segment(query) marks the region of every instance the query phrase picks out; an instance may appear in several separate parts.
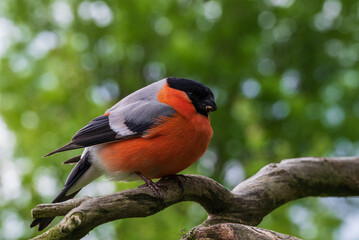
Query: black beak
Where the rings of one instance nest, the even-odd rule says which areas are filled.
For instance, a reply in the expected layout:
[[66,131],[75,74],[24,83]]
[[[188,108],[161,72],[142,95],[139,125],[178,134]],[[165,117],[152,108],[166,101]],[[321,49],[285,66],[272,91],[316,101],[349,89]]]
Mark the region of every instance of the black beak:
[[217,110],[217,107],[215,101],[213,99],[209,99],[204,102],[205,106],[206,112],[212,112]]

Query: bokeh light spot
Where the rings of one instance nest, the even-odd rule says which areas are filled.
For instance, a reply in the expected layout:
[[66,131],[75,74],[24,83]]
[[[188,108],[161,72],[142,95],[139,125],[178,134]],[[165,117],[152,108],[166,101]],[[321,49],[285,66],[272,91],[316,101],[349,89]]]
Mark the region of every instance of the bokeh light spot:
[[2,236],[6,239],[10,240],[13,239],[19,239],[24,233],[24,229],[26,229],[24,222],[18,214],[12,209],[11,213],[7,208],[1,215],[1,221],[3,224],[1,231],[3,234]]
[[57,195],[59,190],[59,185],[57,181],[57,172],[53,170],[55,169],[40,167],[34,173],[33,177],[34,181],[34,185],[39,195],[46,199],[47,198],[52,198]]
[[275,63],[272,59],[268,58],[261,58],[258,64],[258,69],[259,73],[263,75],[264,76],[269,76],[273,75],[274,72],[276,68],[276,64]]
[[246,80],[242,83],[241,88],[242,92],[246,97],[251,99],[257,97],[261,90],[261,86],[258,81],[252,78]]
[[342,6],[340,1],[335,0],[328,0],[324,2],[322,11],[320,13],[316,14],[313,21],[314,21],[314,25],[318,31],[324,31],[332,28],[335,20],[339,15],[341,11]]
[[31,71],[31,64],[29,60],[25,56],[17,54],[12,54],[10,58],[9,65],[11,69],[14,73],[19,73]]
[[[3,162],[9,161],[9,158],[12,156],[16,142],[16,140],[15,136],[7,127],[7,126],[0,116],[0,163]],[[1,169],[4,169],[6,167],[1,167]],[[2,166],[1,163],[0,166]]]
[[172,29],[172,25],[170,20],[167,18],[163,16],[155,20],[153,27],[155,31],[158,35],[165,36],[171,33]]
[[209,149],[210,150],[207,150],[203,157],[199,160],[199,164],[197,166],[197,171],[201,174],[205,174],[209,175],[213,174],[218,158],[217,154],[213,151]]
[[220,2],[213,1],[209,1],[205,3],[204,8],[204,14],[205,18],[211,21],[216,21],[221,17],[222,13],[222,7],[220,3]]
[[349,139],[342,137],[337,139],[336,139],[334,143],[335,148],[334,153],[335,156],[349,156],[353,154],[353,144]]
[[[291,36],[292,34],[292,30],[290,25],[285,21],[282,21],[278,24],[279,25],[275,27],[273,31],[273,36],[275,41],[281,43],[287,42]],[[290,23],[292,23],[291,21]]]
[[55,21],[59,26],[64,27],[68,27],[72,22],[74,18],[70,5],[67,2],[63,1],[55,1],[51,6],[52,10],[52,14]]
[[49,51],[57,47],[57,46],[59,42],[57,35],[53,32],[47,31],[43,31],[36,35],[32,42],[28,45],[27,52],[28,50],[29,55],[37,59],[43,58]]
[[272,105],[272,113],[274,118],[279,120],[282,119],[286,118],[289,114],[291,110],[291,109],[288,103],[282,100],[280,100]]
[[166,67],[163,63],[159,62],[151,62],[147,64],[144,67],[143,73],[147,81],[151,82],[156,81],[163,78],[166,74]]
[[296,70],[290,69],[292,70],[287,70],[283,75],[280,82],[280,89],[283,94],[288,95],[293,95],[296,93],[297,93],[300,83],[300,73]]
[[93,20],[97,26],[101,27],[105,27],[109,25],[113,20],[113,14],[110,8],[106,3],[102,1],[97,1],[93,2],[83,1],[79,6],[77,11],[80,18],[86,21]]
[[293,4],[295,0],[266,0],[266,2],[267,4],[272,6],[279,7],[287,8],[291,6]]
[[301,235],[306,237],[306,239],[315,239],[318,233],[318,232],[313,223],[313,214],[306,208],[299,205],[295,205],[291,206],[288,212],[290,219],[298,226],[301,233]]
[[243,167],[240,161],[236,159],[230,159],[226,164],[224,168],[224,173],[225,173],[224,177],[224,181],[226,185],[232,188],[239,184],[239,183],[245,179],[245,173],[243,169]]
[[276,22],[276,18],[274,13],[269,11],[262,11],[258,17],[258,22],[260,26],[264,29],[268,29],[272,28],[275,24]]
[[336,103],[342,98],[343,94],[343,90],[340,88],[336,86],[331,84],[332,85],[328,85],[321,90],[323,91],[320,92],[322,100],[325,102],[330,103]]
[[1,164],[0,177],[0,198],[1,202],[5,202],[13,200],[18,198],[21,194],[22,188],[20,180],[20,175],[17,168],[16,168],[15,164],[7,162],[8,163],[5,162]]
[[111,79],[107,79],[100,84],[102,85],[99,85],[92,87],[91,93],[91,97],[94,103],[101,106],[105,106],[107,105],[111,102],[117,99],[118,99],[120,92],[118,85],[115,81]]
[[58,85],[58,79],[56,75],[52,72],[46,72],[40,76],[39,80],[39,84],[42,89],[46,91],[55,90]]
[[12,44],[13,44],[18,41],[22,38],[22,34],[21,30],[17,27],[15,25],[11,20],[6,18],[0,17],[0,58],[5,55],[5,54]]
[[323,120],[324,124],[328,126],[329,127],[334,127],[339,125],[343,122],[345,118],[345,114],[342,108],[338,106],[335,105],[326,109],[324,113],[324,118]]
[[31,130],[38,128],[39,124],[39,118],[36,112],[28,110],[29,111],[25,111],[21,116],[21,123],[24,128]]

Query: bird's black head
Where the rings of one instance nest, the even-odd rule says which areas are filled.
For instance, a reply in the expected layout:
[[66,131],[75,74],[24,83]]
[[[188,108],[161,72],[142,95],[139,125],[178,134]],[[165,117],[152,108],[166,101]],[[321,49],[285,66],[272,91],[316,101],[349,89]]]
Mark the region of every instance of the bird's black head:
[[209,112],[216,111],[217,107],[214,100],[214,96],[212,92],[208,87],[201,83],[192,80],[172,77],[167,78],[167,80],[169,87],[183,91],[188,95],[198,113],[208,117]]

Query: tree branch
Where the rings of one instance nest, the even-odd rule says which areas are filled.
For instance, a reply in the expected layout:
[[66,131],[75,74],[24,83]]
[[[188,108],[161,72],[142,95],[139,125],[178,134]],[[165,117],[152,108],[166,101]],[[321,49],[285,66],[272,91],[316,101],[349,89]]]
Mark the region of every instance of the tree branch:
[[[267,165],[252,177],[237,185],[231,192],[218,183],[208,177],[189,175],[179,177],[180,181],[175,178],[165,178],[160,180],[162,192],[164,197],[164,205],[153,195],[152,191],[145,187],[125,191],[106,196],[90,198],[74,199],[66,202],[53,204],[40,204],[32,210],[33,217],[49,217],[66,215],[60,223],[34,239],[80,239],[95,227],[101,224],[118,219],[149,216],[173,204],[184,201],[193,201],[202,205],[208,214],[207,220],[199,226],[192,229],[188,236],[193,233],[202,235],[190,235],[193,236],[202,236],[206,232],[228,228],[232,229],[236,233],[242,233],[243,224],[254,226],[258,225],[264,216],[285,203],[292,200],[308,196],[350,196],[359,195],[359,157],[342,157],[340,158],[303,158],[284,160],[280,163]],[[267,237],[271,235],[271,231],[246,226],[247,231],[256,232],[266,232]],[[238,223],[231,225],[224,225],[229,223]]]
[[216,224],[212,226],[192,229],[188,234],[181,239],[199,239],[212,240],[210,239],[217,240],[219,239],[224,240],[301,240],[295,237],[256,227],[239,224],[227,223],[225,224]]

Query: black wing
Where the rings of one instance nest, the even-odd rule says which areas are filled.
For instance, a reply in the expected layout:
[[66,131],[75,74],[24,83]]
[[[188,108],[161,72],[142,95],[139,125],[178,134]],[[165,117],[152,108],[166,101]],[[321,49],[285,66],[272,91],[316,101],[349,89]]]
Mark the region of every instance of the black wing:
[[55,150],[44,156],[45,157],[52,155],[59,152],[75,149],[81,148],[98,144],[108,142],[115,141],[119,139],[116,132],[112,130],[109,124],[109,120],[108,115],[103,115],[96,118],[91,121],[84,127],[77,132],[72,138],[71,142],[60,148]]
[[114,111],[109,114],[103,115],[93,120],[87,125],[78,131],[73,137],[71,142],[60,148],[55,150],[44,156],[44,157],[52,155],[59,152],[91,146],[103,143],[122,140],[142,136],[145,131],[158,122],[163,120],[163,117],[171,117],[176,111],[168,105],[161,103],[139,102]]

